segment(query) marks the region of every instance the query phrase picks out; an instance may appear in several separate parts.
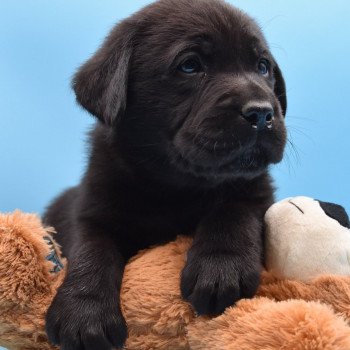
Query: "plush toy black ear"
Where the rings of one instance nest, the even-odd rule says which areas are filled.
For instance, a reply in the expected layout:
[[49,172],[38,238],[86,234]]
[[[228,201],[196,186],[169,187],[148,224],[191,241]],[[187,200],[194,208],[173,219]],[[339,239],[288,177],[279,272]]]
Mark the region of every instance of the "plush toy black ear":
[[114,125],[124,112],[126,107],[128,77],[130,61],[132,52],[134,29],[128,21],[123,21],[113,29],[100,48],[78,71],[73,79],[72,86],[75,92],[77,100],[82,106],[102,122],[108,125]]
[[343,207],[337,204],[320,201],[318,200],[319,203],[321,207],[326,214],[327,215],[333,219],[337,220],[341,225],[345,227],[350,228],[350,224],[348,215]]
[[286,86],[285,83],[283,76],[279,67],[276,62],[274,69],[275,84],[274,91],[274,92],[280,103],[282,109],[282,113],[284,117],[285,115],[286,117],[287,105]]

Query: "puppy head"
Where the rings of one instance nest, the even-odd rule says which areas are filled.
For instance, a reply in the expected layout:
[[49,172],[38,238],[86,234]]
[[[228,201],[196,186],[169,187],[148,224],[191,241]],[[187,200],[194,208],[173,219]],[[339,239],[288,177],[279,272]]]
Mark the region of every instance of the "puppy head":
[[287,106],[284,80],[277,64],[271,54],[262,33],[253,20],[240,11],[221,1],[205,0],[161,0],[148,6],[117,25],[94,56],[82,66],[74,78],[73,85],[79,103],[102,122],[111,127],[119,141],[120,148],[131,162],[151,169],[167,167],[182,174],[220,181],[234,177],[254,177],[264,172],[269,164],[279,162],[282,158],[286,137],[284,118]]

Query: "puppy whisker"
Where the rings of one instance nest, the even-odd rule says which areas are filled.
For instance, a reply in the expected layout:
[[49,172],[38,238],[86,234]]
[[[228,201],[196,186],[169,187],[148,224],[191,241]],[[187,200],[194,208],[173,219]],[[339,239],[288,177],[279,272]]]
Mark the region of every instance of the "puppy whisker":
[[308,129],[296,126],[290,125],[289,123],[288,128],[288,129],[290,132],[297,133],[297,134],[302,136],[309,140],[310,142],[315,143],[313,138],[307,133],[302,130],[303,129],[308,131]]
[[[288,157],[288,159],[293,159],[294,162],[298,165],[302,164],[301,163],[300,158],[299,151],[297,147],[294,142],[290,139],[287,139],[287,148],[286,153]],[[291,158],[288,156],[291,155]]]
[[283,18],[286,19],[286,16],[279,14],[281,15],[276,15],[268,20],[261,24],[261,27],[264,29],[268,28],[269,25],[276,20],[279,19]]
[[293,115],[288,114],[288,120],[293,119],[297,119],[309,122],[316,123],[317,123],[317,120],[316,120],[312,118],[303,117],[299,116]]

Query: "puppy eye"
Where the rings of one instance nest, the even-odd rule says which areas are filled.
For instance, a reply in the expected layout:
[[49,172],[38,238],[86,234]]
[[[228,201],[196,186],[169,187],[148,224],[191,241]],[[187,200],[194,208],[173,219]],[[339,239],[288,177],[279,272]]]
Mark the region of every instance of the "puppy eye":
[[189,58],[184,61],[178,66],[178,70],[186,74],[195,74],[202,71],[203,69],[201,64],[197,58]]
[[269,72],[269,61],[265,59],[261,59],[258,64],[258,70],[261,75],[267,75]]

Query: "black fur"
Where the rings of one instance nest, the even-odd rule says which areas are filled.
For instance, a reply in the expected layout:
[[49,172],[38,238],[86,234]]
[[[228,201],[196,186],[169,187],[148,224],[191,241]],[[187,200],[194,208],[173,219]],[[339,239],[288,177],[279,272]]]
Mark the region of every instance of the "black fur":
[[[100,120],[91,135],[91,149],[88,167],[80,185],[65,192],[49,208],[45,216],[45,222],[56,227],[59,241],[68,260],[68,273],[47,313],[47,332],[52,343],[61,344],[61,349],[94,349],[105,350],[122,345],[128,332],[120,310],[119,293],[125,262],[140,249],[172,240],[179,234],[195,235],[181,279],[181,292],[199,314],[218,314],[240,298],[253,296],[258,286],[262,252],[262,222],[264,213],[273,201],[273,192],[267,166],[281,160],[286,139],[284,120],[286,109],[285,87],[282,75],[266,44],[264,37],[253,20],[238,10],[220,1],[206,0],[162,0],[148,6],[117,25],[94,56],[83,65],[74,78],[73,85],[78,102]],[[242,108],[255,101],[270,105],[275,116],[268,126],[258,129],[242,116]],[[262,58],[269,68],[265,75],[259,64]],[[184,72],[184,68],[195,66],[195,72]]]

